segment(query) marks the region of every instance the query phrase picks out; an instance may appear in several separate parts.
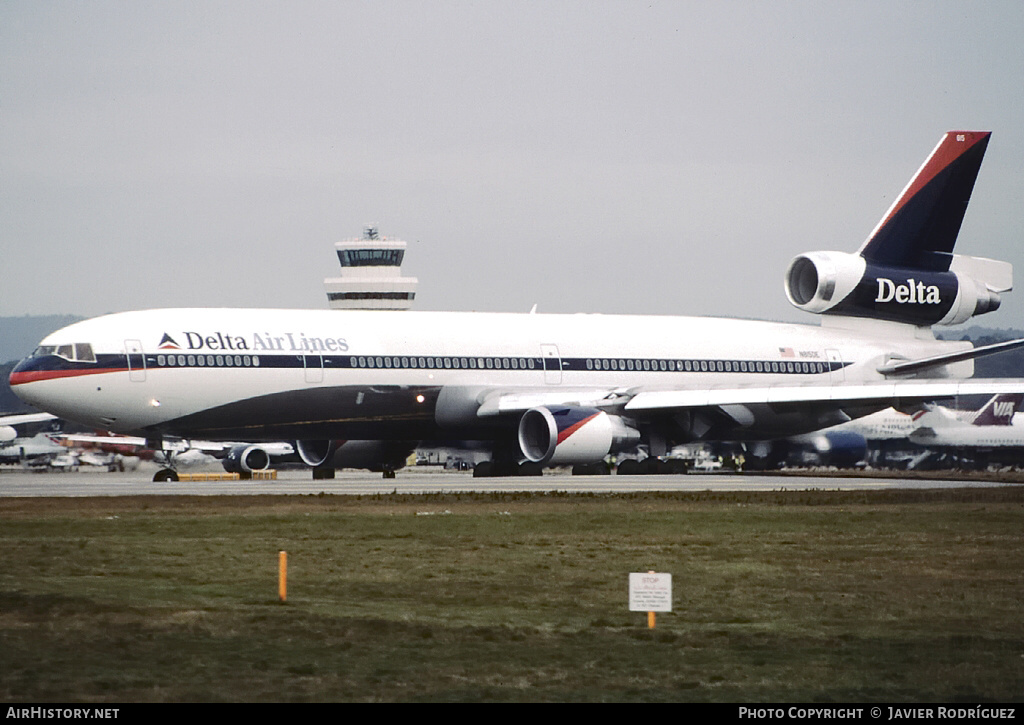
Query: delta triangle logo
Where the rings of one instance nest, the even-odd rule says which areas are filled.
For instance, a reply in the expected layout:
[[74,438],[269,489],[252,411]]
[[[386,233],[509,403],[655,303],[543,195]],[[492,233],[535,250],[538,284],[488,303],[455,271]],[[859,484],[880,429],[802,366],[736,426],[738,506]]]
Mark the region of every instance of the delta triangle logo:
[[172,349],[177,350],[181,349],[177,342],[166,333],[165,332],[159,344],[159,349]]

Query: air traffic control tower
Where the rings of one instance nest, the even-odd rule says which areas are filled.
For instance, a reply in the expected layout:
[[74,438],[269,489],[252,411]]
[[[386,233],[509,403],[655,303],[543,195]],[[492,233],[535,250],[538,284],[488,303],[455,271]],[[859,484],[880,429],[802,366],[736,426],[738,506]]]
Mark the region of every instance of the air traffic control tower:
[[400,269],[407,245],[405,241],[379,236],[376,226],[366,226],[362,239],[348,239],[335,243],[342,276],[338,278],[326,278],[324,283],[330,307],[334,309],[391,310],[406,310],[412,306],[418,281],[416,277],[401,277]]

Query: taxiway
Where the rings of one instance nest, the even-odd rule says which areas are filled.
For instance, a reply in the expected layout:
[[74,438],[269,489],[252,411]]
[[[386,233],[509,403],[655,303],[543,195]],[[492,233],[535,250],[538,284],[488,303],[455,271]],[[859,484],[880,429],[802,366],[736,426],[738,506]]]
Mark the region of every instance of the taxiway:
[[726,473],[653,476],[573,476],[552,471],[540,477],[474,478],[471,474],[432,469],[399,470],[395,479],[384,480],[379,474],[353,471],[338,471],[336,479],[312,480],[309,470],[280,471],[276,480],[151,482],[152,471],[109,472],[94,470],[61,473],[0,470],[0,497],[63,497],[153,495],[311,495],[319,494],[350,495],[497,492],[622,493],[649,491],[689,492],[698,491],[858,490],[986,487],[1017,484],[1011,482],[958,479],[852,477],[828,475],[761,475]]

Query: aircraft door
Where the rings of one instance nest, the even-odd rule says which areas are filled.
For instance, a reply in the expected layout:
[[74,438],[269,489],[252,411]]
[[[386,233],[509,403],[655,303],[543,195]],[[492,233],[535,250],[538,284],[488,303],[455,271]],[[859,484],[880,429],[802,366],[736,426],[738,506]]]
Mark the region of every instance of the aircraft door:
[[830,369],[830,383],[835,384],[845,382],[845,373],[842,364],[842,358],[840,352],[835,349],[826,349],[826,355]]
[[146,378],[145,358],[142,347],[141,342],[137,340],[125,340],[125,348],[130,381],[135,382],[144,382]]
[[305,382],[315,384],[323,382],[323,355],[303,355],[305,375]]
[[550,384],[560,384],[562,381],[562,365],[560,355],[556,344],[541,344],[541,349],[542,361],[544,369],[545,383]]

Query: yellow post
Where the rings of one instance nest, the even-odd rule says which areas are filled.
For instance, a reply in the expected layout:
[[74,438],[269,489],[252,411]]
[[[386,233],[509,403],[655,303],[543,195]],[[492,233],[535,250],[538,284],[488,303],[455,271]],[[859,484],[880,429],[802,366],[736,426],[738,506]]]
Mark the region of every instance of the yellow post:
[[[648,611],[648,625],[649,629],[655,629],[656,614],[654,611]],[[648,574],[655,574],[654,570],[649,570]]]
[[279,597],[281,602],[285,602],[287,595],[287,553],[283,550],[279,552]]

